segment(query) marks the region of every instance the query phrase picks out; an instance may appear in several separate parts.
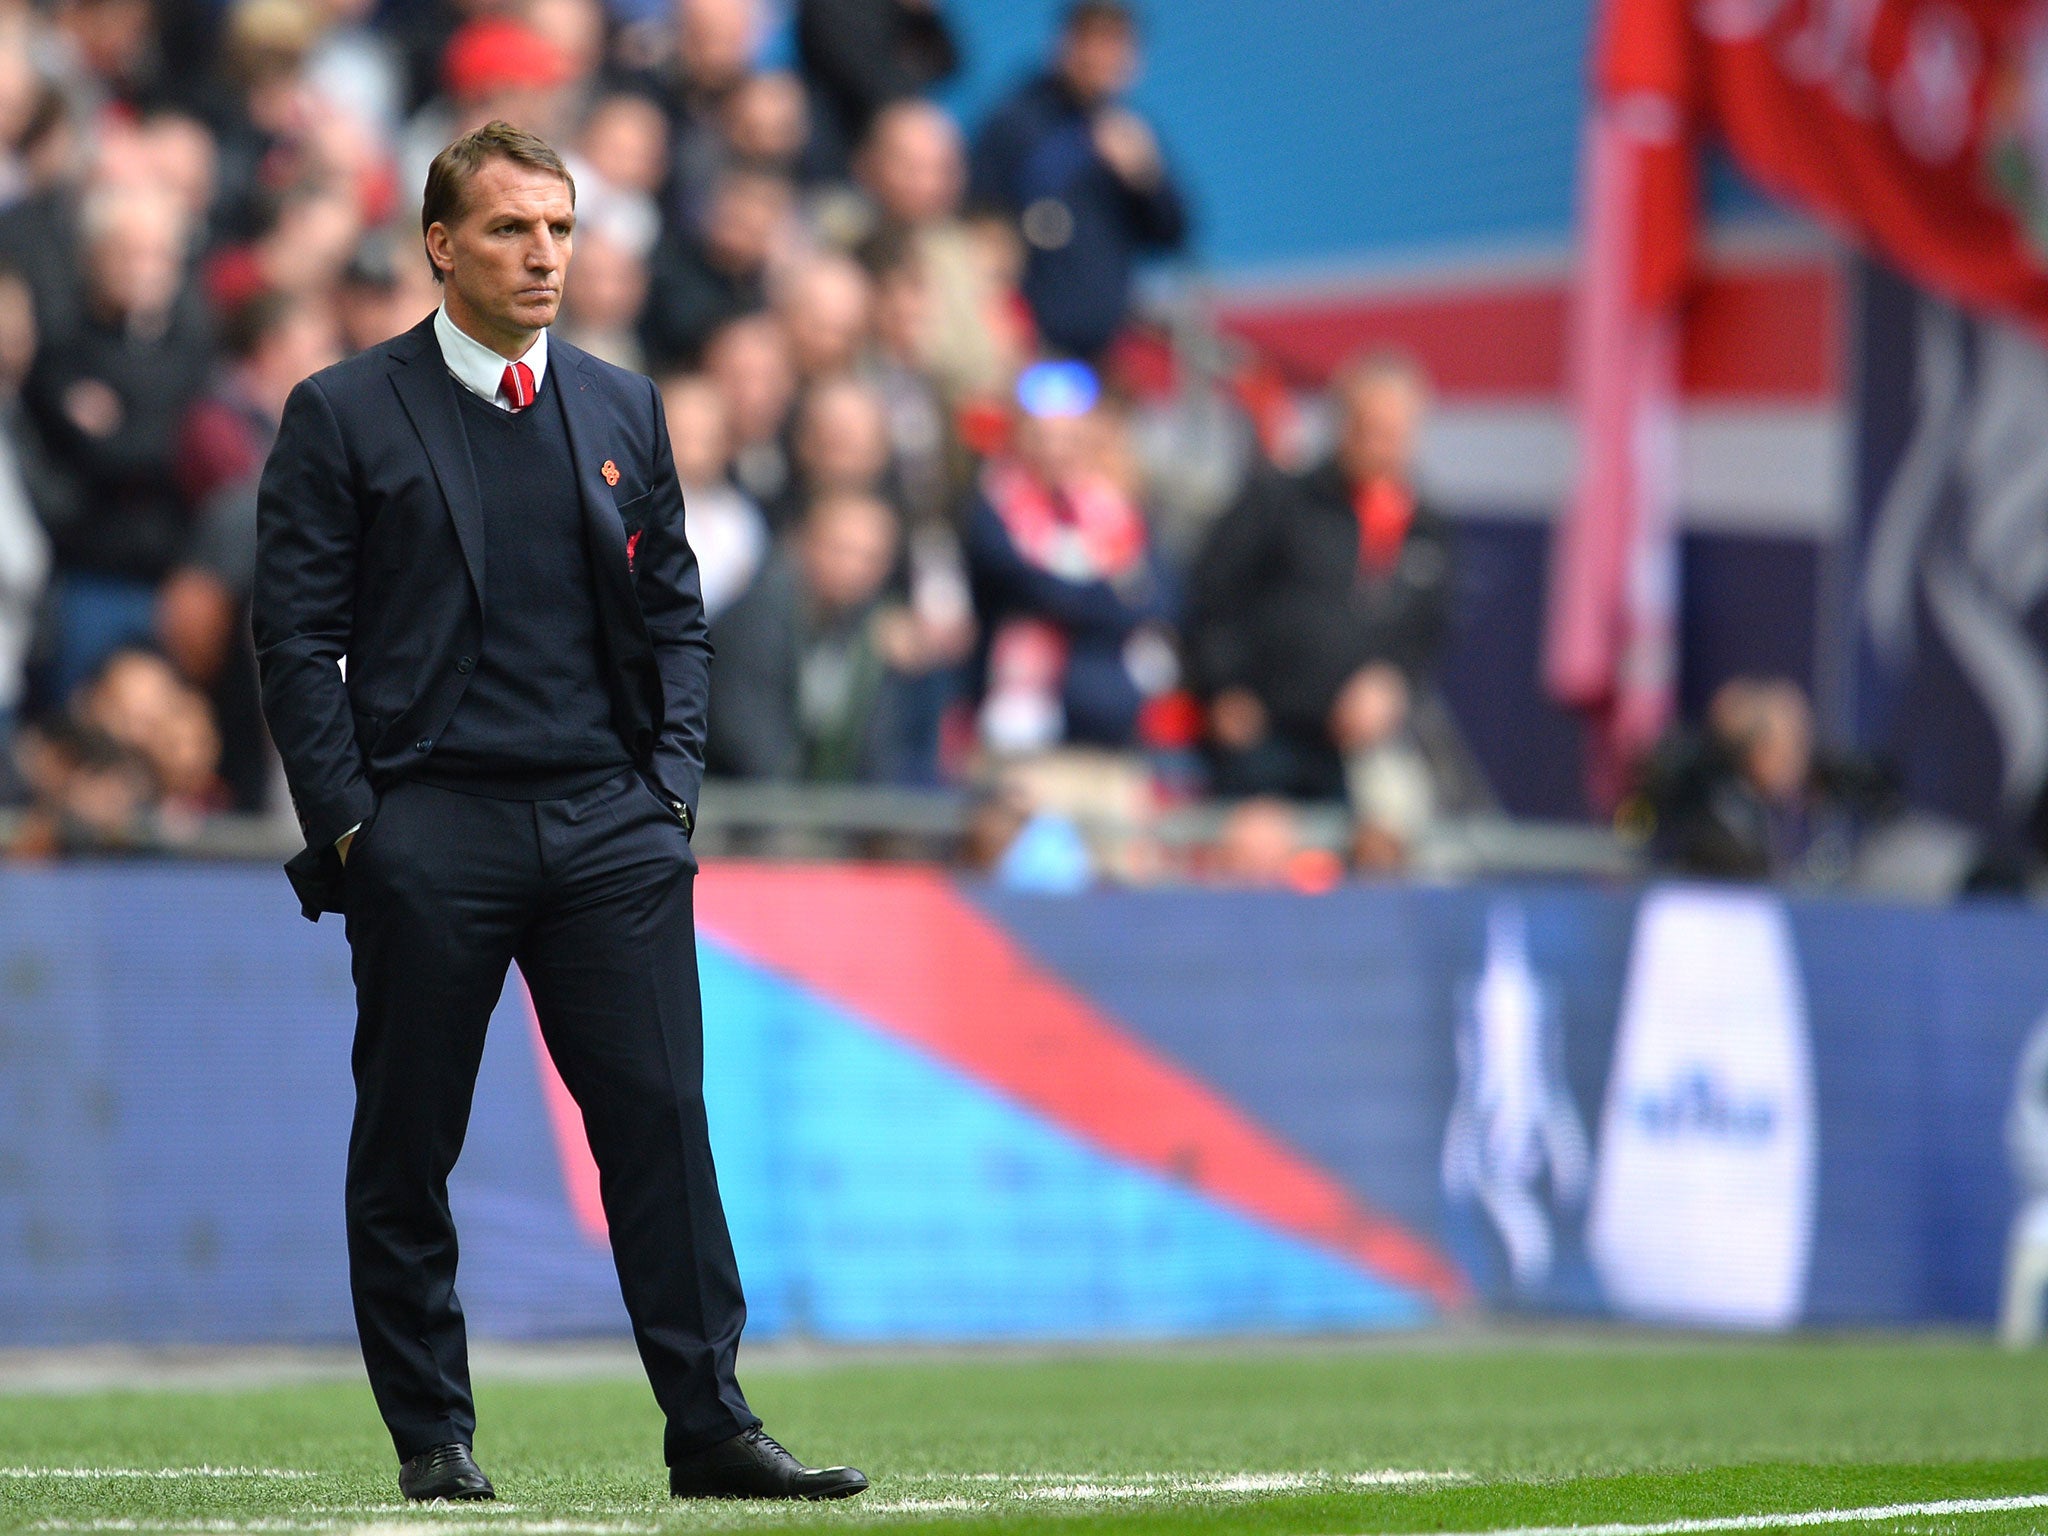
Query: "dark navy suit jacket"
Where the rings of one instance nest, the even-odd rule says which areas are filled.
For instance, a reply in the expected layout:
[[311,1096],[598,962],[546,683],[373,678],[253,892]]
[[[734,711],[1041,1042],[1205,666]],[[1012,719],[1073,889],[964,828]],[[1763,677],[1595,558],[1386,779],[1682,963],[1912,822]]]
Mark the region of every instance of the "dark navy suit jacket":
[[[265,711],[308,847],[286,866],[308,916],[339,908],[339,836],[373,816],[381,789],[422,767],[460,701],[477,661],[489,593],[482,505],[452,378],[443,361],[430,317],[402,335],[311,376],[292,392],[260,483],[253,619]],[[685,536],[684,507],[658,391],[648,379],[611,366],[551,336],[548,367],[564,408],[582,508],[614,725],[642,773],[688,826],[693,824],[702,778],[711,656],[695,558]]]

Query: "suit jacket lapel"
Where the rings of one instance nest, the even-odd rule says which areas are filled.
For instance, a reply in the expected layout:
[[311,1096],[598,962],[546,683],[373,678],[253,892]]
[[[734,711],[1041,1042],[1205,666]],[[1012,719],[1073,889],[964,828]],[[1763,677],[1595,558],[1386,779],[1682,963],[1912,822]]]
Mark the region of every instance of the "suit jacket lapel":
[[410,420],[424,446],[453,521],[467,567],[481,606],[485,589],[483,508],[454,390],[460,388],[445,366],[429,315],[411,334],[417,341],[407,361],[392,373],[392,381]]
[[626,549],[626,532],[612,492],[601,476],[606,434],[602,409],[582,366],[582,355],[551,337],[549,371],[556,381],[589,542],[599,603],[614,614],[624,633],[646,645],[645,622],[634,590]]

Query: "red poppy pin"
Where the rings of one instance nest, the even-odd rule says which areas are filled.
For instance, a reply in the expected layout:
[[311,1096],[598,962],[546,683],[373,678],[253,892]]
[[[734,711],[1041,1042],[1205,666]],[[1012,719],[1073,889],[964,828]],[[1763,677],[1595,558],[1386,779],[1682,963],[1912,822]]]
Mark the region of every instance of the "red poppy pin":
[[608,485],[615,486],[619,483],[620,473],[614,461],[607,459],[601,467],[601,472]]
[[626,552],[629,574],[635,573],[637,548],[643,530],[636,530],[630,533],[626,542]]

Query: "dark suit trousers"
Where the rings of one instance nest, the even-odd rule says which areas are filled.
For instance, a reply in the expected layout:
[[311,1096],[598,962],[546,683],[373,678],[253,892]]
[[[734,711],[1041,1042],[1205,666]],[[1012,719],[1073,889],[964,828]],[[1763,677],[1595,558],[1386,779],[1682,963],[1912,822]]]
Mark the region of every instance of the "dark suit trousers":
[[626,771],[595,789],[553,801],[500,800],[407,781],[390,787],[355,840],[342,878],[359,1013],[353,1056],[357,1103],[347,1170],[347,1230],[356,1320],[374,1394],[402,1460],[441,1442],[470,1443],[475,1425],[447,1181],[463,1142],[488,1021],[515,960],[528,983],[546,1045],[585,1118],[626,1306],[656,1398],[666,1414],[669,1461],[758,1424],[735,1381],[735,1357],[746,1309],[717,1186],[702,1099],[702,1023],[691,908],[695,862],[682,827],[634,772]]

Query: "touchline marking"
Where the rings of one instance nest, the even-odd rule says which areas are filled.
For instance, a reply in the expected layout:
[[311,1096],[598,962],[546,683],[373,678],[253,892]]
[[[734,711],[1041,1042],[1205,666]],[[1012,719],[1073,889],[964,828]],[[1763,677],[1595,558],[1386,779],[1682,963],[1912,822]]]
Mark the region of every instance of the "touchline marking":
[[1692,1518],[1652,1523],[1614,1523],[1496,1528],[1480,1532],[1452,1533],[1452,1536],[1687,1536],[1691,1533],[1787,1529],[1895,1520],[1919,1516],[1965,1515],[2048,1508],[2048,1494],[1992,1498],[1958,1499],[1839,1509],[1733,1516]]
[[290,1517],[254,1517],[242,1520],[216,1519],[185,1520],[117,1518],[82,1520],[47,1519],[34,1523],[29,1530],[57,1533],[135,1532],[192,1533],[307,1533],[346,1532],[351,1536],[416,1536],[420,1531],[473,1533],[506,1532],[521,1536],[657,1536],[660,1526],[644,1523],[517,1519],[510,1521],[483,1521],[469,1516],[437,1519],[433,1505],[416,1510],[417,1519],[364,1524],[307,1520]]
[[1322,1471],[1210,1473],[1174,1472],[1116,1474],[1094,1473],[912,1473],[891,1481],[995,1484],[1018,1490],[1021,1497],[1072,1496],[1075,1489],[1115,1489],[1109,1497],[1129,1497],[1138,1489],[1161,1494],[1202,1493],[1248,1493],[1298,1490],[1342,1485],[1363,1486],[1463,1483],[1477,1481],[1471,1474],[1453,1471],[1428,1471],[1408,1469],[1381,1469],[1345,1474]]
[[62,1468],[15,1466],[0,1468],[0,1478],[17,1479],[67,1479],[90,1480],[115,1479],[146,1479],[151,1480],[201,1478],[217,1479],[256,1478],[297,1480],[314,1478],[317,1474],[300,1470],[204,1466],[150,1469],[104,1468]]

